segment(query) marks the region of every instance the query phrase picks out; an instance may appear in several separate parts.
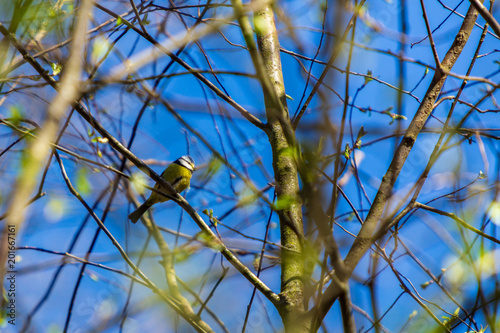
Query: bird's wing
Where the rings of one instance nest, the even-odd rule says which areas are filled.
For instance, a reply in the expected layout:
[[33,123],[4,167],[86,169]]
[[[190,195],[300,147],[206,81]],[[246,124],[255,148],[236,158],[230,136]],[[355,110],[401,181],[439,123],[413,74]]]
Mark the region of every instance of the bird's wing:
[[174,189],[176,189],[177,185],[179,184],[183,177],[181,176],[182,177],[178,177],[172,182],[171,183],[171,184]]

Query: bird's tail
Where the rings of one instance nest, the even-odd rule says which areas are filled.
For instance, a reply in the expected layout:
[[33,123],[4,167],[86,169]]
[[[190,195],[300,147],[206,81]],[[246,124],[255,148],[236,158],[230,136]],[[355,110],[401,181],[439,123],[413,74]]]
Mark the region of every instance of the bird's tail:
[[136,223],[141,217],[151,206],[151,205],[146,201],[134,211],[128,215],[128,218],[134,223]]

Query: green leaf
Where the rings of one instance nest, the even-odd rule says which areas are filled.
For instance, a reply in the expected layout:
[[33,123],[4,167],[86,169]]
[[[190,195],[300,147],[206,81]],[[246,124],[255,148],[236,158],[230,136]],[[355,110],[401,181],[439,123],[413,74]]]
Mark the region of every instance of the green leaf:
[[111,47],[111,45],[105,37],[99,36],[94,40],[93,46],[92,44],[91,59],[92,63],[95,64],[99,62],[106,54]]
[[12,105],[9,110],[10,112],[10,116],[9,114],[10,121],[13,125],[18,126],[23,118],[24,118],[24,111],[20,105]]
[[50,221],[54,223],[59,221],[64,215],[66,211],[67,203],[63,200],[61,198],[55,197],[56,198],[51,198],[44,209],[44,214],[46,218]]
[[92,190],[92,186],[89,181],[88,178],[88,172],[86,168],[82,167],[83,168],[78,169],[76,177],[76,185],[77,191],[84,195],[86,195],[90,194]]
[[426,282],[425,282],[420,285],[422,289],[425,289],[433,283],[433,281],[428,281]]
[[210,243],[211,241],[211,237],[207,234],[203,233],[199,233],[196,237],[197,240],[204,243]]
[[46,333],[60,333],[64,331],[57,325],[58,324],[53,323],[47,328],[47,329]]
[[68,11],[69,12],[73,12],[74,10],[74,1],[70,1],[69,3],[66,3],[66,5],[68,8],[67,12]]
[[273,210],[278,211],[288,209],[294,204],[298,201],[294,198],[295,197],[284,195],[280,195],[282,196],[279,196],[276,202],[273,206]]
[[130,182],[131,182],[133,187],[138,194],[144,194],[146,189],[144,184],[146,184],[146,175],[142,172],[136,172],[132,174],[130,178]]
[[260,261],[260,256],[256,254],[254,254],[253,265],[254,270],[257,271],[259,267]]
[[250,205],[257,200],[258,196],[256,194],[252,194],[250,190],[246,191],[242,191],[244,192],[241,194],[238,202],[238,206],[243,207],[249,206]]
[[220,252],[223,248],[221,244],[215,239],[214,239],[209,235],[204,233],[200,233],[197,237],[197,240],[204,243],[215,252]]
[[184,248],[180,251],[175,251],[174,258],[176,263],[184,262],[184,261],[188,260],[195,251],[195,249],[196,248],[187,246],[188,247],[182,247]]
[[396,120],[407,120],[407,118],[403,115],[401,115],[391,112],[393,108],[392,106],[390,107],[380,113],[386,114],[390,116],[392,120],[391,120],[390,124],[394,124],[392,123]]
[[96,282],[100,281],[99,280],[99,277],[95,274],[91,272],[88,273],[88,274],[91,279]]
[[364,130],[364,126],[361,126],[361,127],[358,132],[357,137],[356,141],[357,140],[359,140],[360,139],[368,133],[368,132]]
[[260,16],[256,15],[255,17],[254,15],[254,24],[255,30],[258,35],[266,35],[267,33],[270,29],[269,24],[266,20],[266,19]]
[[116,26],[118,26],[122,24],[123,23],[123,19],[119,16],[117,19],[116,24]]
[[351,150],[350,149],[349,143],[346,143],[345,149],[343,153],[344,157],[347,159],[351,158],[350,157]]
[[319,7],[321,13],[323,14],[328,7],[327,6],[327,1],[323,0],[322,2],[321,0],[320,7],[320,9]]
[[359,149],[361,148],[362,140],[360,139],[368,133],[364,130],[364,126],[362,126],[358,132],[356,140],[354,146],[354,148]]
[[62,69],[62,65],[55,63],[51,62],[50,65],[52,69],[52,74],[54,75],[58,75],[61,71]]
[[213,216],[213,210],[211,209],[205,209],[201,212],[208,216],[210,220],[214,225],[216,228],[219,221],[216,217]]
[[368,69],[367,74],[364,78],[364,85],[368,84],[369,82],[373,81],[372,71]]
[[207,165],[199,177],[204,181],[210,180],[213,176],[217,174],[223,164],[221,160],[214,156],[212,156]]

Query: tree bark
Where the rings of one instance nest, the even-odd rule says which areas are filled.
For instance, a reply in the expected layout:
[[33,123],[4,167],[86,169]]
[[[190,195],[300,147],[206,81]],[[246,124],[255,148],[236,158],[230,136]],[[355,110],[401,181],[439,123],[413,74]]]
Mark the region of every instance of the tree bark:
[[[306,330],[297,320],[305,311],[303,302],[304,284],[303,278],[304,270],[302,251],[303,228],[302,209],[302,204],[299,198],[299,192],[298,173],[295,156],[297,147],[287,107],[285,90],[280,57],[280,47],[272,9],[269,5],[262,10],[255,13],[254,19],[258,45],[267,77],[271,80],[272,93],[263,88],[269,129],[267,133],[272,148],[276,190],[278,199],[281,239],[282,248],[281,253],[281,303],[278,309],[282,318],[286,332],[294,332]],[[276,103],[275,97],[270,95],[274,92],[280,103]]]

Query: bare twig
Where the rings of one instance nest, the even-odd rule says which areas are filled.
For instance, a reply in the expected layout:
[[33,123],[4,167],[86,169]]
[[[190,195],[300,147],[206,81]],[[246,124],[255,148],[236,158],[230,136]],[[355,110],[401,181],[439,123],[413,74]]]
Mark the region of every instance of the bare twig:
[[479,13],[486,21],[491,27],[494,31],[499,38],[500,36],[500,25],[498,22],[483,4],[480,0],[469,0]]

